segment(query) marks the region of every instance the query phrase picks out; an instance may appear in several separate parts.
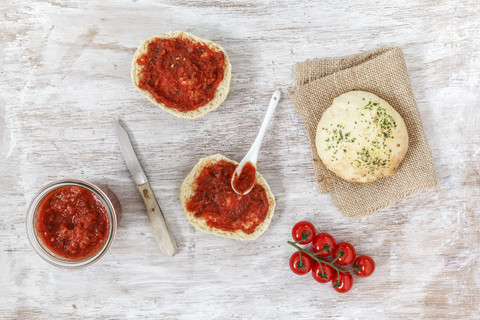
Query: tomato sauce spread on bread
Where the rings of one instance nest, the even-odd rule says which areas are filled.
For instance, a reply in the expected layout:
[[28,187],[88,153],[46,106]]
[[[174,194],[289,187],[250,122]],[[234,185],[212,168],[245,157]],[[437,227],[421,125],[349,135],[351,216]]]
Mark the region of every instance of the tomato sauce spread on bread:
[[200,219],[204,219],[209,227],[231,232],[241,230],[247,234],[252,234],[255,230],[265,219],[267,215],[269,204],[265,189],[260,185],[256,183],[251,191],[245,195],[239,195],[231,188],[231,179],[235,169],[236,165],[227,161],[221,160],[203,168],[196,180],[195,194],[190,199],[187,203],[187,210],[194,212],[195,218]]
[[147,51],[137,59],[137,64],[144,67],[139,75],[139,87],[149,92],[157,102],[174,109],[184,112],[195,110],[206,104],[214,98],[217,87],[223,81],[225,57],[223,52],[213,50],[203,43],[190,41],[181,37],[170,39],[156,38],[149,43]]

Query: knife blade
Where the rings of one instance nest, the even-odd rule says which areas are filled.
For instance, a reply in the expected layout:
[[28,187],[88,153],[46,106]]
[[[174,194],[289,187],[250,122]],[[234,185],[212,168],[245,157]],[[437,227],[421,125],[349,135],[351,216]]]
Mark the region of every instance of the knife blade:
[[178,250],[174,239],[167,225],[160,207],[146,176],[140,164],[130,141],[128,134],[118,121],[119,120],[115,120],[115,128],[119,145],[128,168],[145,204],[155,240],[162,252],[169,256],[174,256]]

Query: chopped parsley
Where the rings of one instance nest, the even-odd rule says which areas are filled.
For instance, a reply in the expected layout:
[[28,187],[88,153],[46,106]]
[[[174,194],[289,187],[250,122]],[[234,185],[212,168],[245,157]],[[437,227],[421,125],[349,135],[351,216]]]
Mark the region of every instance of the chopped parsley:
[[[364,169],[373,174],[376,170],[384,168],[389,164],[392,153],[392,149],[387,149],[387,139],[393,139],[393,132],[397,126],[395,120],[379,102],[368,101],[364,106],[357,109],[361,118],[354,122],[353,129],[357,131],[357,125],[367,129],[370,133],[365,136],[358,134],[358,137],[353,136],[351,132],[343,124],[337,123],[330,123],[330,126],[322,128],[324,131],[325,151],[328,151],[331,156],[331,161],[338,161],[338,155],[342,154],[348,157],[351,165]],[[352,149],[352,145],[355,141],[359,147],[363,141],[368,144],[355,154],[351,154],[347,156],[347,151]],[[357,141],[357,137],[360,141]]]
[[326,139],[324,140],[327,144],[325,151],[333,149],[334,160],[339,160],[336,156],[338,150],[342,150],[345,154],[347,149],[347,144],[355,142],[356,138],[351,137],[351,132],[348,132],[342,124],[337,124],[333,130],[326,128],[322,128],[322,130],[326,130],[328,135]]

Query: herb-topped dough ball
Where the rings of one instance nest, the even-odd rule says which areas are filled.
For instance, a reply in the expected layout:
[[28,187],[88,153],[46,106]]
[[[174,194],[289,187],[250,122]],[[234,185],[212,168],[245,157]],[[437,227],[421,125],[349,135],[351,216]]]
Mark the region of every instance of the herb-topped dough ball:
[[406,154],[408,147],[408,134],[403,118],[386,101],[371,93],[360,91],[350,91],[334,99],[332,104],[323,114],[317,128],[316,137],[316,146],[319,157],[327,168],[343,179],[348,181],[368,183],[393,174]]

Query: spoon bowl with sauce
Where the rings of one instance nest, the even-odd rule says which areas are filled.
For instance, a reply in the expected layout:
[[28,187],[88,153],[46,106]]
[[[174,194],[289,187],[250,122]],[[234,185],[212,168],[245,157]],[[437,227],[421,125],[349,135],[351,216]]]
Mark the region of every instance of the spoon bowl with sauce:
[[249,193],[255,185],[256,168],[258,155],[265,132],[281,97],[281,94],[280,90],[276,90],[273,94],[268,107],[266,114],[256,138],[254,142],[245,156],[239,164],[232,176],[231,184],[233,189],[237,194],[244,195]]

